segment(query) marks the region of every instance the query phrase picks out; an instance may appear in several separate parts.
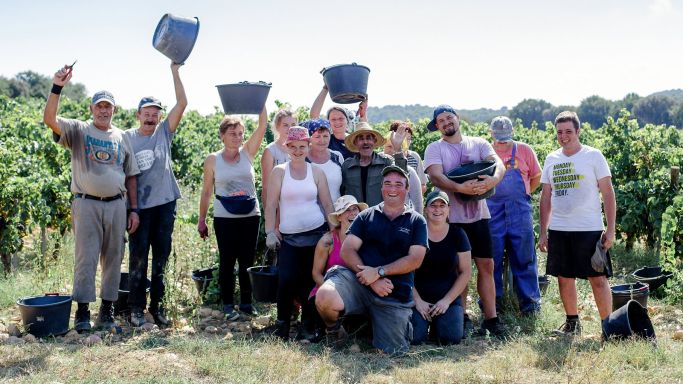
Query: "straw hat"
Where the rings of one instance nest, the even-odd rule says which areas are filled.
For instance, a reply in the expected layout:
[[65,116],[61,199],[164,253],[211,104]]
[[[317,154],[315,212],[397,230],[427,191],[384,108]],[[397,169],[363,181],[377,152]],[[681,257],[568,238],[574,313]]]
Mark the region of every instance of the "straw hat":
[[343,195],[336,200],[334,204],[334,212],[328,214],[328,218],[329,222],[335,226],[339,226],[340,224],[338,216],[344,213],[350,206],[354,205],[358,206],[359,210],[362,211],[368,208],[368,205],[365,203],[359,203],[354,196],[350,195]]
[[354,132],[350,134],[345,138],[344,142],[347,149],[354,153],[358,153],[359,151],[358,147],[354,143],[354,141],[358,135],[367,133],[371,133],[375,137],[376,141],[374,148],[382,146],[385,142],[385,138],[377,131],[373,130],[371,126],[366,122],[361,122],[356,124]]

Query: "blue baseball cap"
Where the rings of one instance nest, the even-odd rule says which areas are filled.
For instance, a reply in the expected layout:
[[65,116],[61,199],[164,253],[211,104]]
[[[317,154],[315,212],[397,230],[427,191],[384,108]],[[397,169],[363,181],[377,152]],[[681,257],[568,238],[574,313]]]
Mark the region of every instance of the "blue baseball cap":
[[433,132],[433,131],[437,131],[436,123],[436,119],[438,115],[445,112],[449,112],[454,114],[459,117],[457,113],[451,106],[444,104],[443,104],[436,107],[433,112],[433,119],[431,120],[427,126],[428,131]]
[[138,110],[143,109],[141,108],[152,106],[156,107],[160,109],[163,109],[163,107],[160,100],[152,96],[146,96],[148,97],[143,97],[140,101],[138,106]]
[[105,90],[104,90],[96,92],[93,96],[91,104],[93,105],[103,101],[108,103],[114,106],[116,105],[115,100],[113,94]]
[[331,132],[331,126],[329,120],[321,118],[317,118],[315,119],[308,120],[301,123],[301,126],[308,129],[309,135],[313,135],[317,130],[322,129],[326,129]]

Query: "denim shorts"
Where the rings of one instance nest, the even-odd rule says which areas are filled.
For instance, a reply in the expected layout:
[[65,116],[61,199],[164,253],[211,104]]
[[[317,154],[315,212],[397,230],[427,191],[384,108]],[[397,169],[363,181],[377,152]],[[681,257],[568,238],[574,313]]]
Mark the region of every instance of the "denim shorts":
[[389,354],[400,354],[408,351],[413,335],[413,329],[410,321],[412,314],[413,301],[403,303],[391,298],[380,298],[369,288],[359,283],[354,272],[343,266],[334,266],[326,273],[324,285],[332,286],[341,297],[344,303],[344,315],[368,314],[372,325],[373,337],[373,346]]

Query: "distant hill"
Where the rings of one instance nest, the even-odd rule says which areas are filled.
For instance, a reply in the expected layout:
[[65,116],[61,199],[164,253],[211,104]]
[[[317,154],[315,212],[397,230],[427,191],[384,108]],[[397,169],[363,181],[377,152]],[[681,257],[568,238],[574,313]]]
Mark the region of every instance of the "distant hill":
[[671,89],[673,90],[668,90],[656,92],[650,95],[651,96],[666,96],[672,99],[677,103],[682,102],[683,100],[683,89]]
[[[416,104],[412,105],[388,105],[381,107],[368,107],[368,117],[371,124],[379,123],[389,120],[407,120],[416,121],[423,118],[431,118],[434,107]],[[459,115],[464,119],[473,122],[488,122],[494,117],[501,115],[507,115],[508,111],[507,106],[497,110],[486,108],[482,108],[474,110],[458,110]]]

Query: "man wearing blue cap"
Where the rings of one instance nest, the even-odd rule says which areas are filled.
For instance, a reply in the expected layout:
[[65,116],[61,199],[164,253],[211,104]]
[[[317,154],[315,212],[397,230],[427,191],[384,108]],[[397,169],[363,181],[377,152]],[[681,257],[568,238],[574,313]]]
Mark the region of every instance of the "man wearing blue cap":
[[121,130],[111,124],[115,108],[114,96],[108,91],[94,93],[90,107],[92,123],[57,117],[61,90],[72,77],[72,67],[66,66],[54,74],[52,90],[48,97],[44,113],[44,123],[52,129],[54,140],[71,151],[71,190],[75,196],[71,207],[72,223],[75,241],[75,265],[74,269],[73,298],[78,304],[73,327],[78,331],[91,330],[89,304],[96,300],[96,273],[98,260],[102,265],[100,296],[102,301],[95,324],[99,328],[110,329],[116,325],[113,316],[113,302],[117,300],[120,277],[120,267],[124,252],[124,232],[134,233],[140,220],[134,211],[126,218],[126,199],[132,211],[137,209],[136,176],[139,172],[130,141]]
[[496,301],[499,302],[503,294],[503,258],[507,254],[520,311],[525,315],[537,313],[540,309],[541,298],[538,283],[537,263],[535,248],[535,238],[532,218],[531,193],[540,186],[541,168],[535,153],[531,147],[524,143],[512,140],[513,126],[511,120],[503,115],[493,119],[490,125],[490,132],[493,138],[493,148],[506,165],[506,171],[502,181],[496,187],[495,194],[486,200],[491,216],[489,223],[492,237],[494,264],[494,277],[496,288]]
[[163,107],[159,100],[150,96],[141,98],[136,115],[140,127],[124,131],[132,144],[138,166],[141,172],[137,177],[138,214],[140,218],[140,225],[137,231],[130,236],[129,251],[129,291],[128,303],[131,313],[130,321],[133,326],[142,326],[145,322],[143,312],[146,302],[148,255],[152,248],[152,266],[149,311],[157,325],[169,325],[162,302],[164,295],[164,272],[171,249],[176,207],[176,202],[181,196],[178,184],[172,170],[171,144],[187,103],[184,87],[179,76],[179,64],[172,63],[171,67],[176,99],[176,103],[163,121],[161,120]]
[[[491,238],[488,222],[491,216],[485,201],[476,199],[464,201],[457,194],[474,195],[482,195],[496,186],[504,176],[505,170],[504,165],[489,143],[482,138],[466,136],[461,133],[459,117],[456,111],[448,105],[440,105],[433,111],[433,118],[426,128],[431,131],[440,130],[441,139],[428,145],[425,152],[425,168],[435,186],[447,193],[451,201],[449,216],[449,222],[462,228],[466,233],[471,244],[473,257],[477,268],[477,288],[483,308],[482,332],[488,331],[495,336],[503,336],[505,331],[497,317],[495,301],[495,286],[493,278],[494,265]],[[447,172],[465,163],[483,160],[496,161],[496,170],[493,176],[483,175],[477,180],[470,180],[463,183],[456,183],[446,176]],[[467,289],[461,295],[464,310],[467,300]],[[465,313],[465,327],[469,328],[473,325]]]

